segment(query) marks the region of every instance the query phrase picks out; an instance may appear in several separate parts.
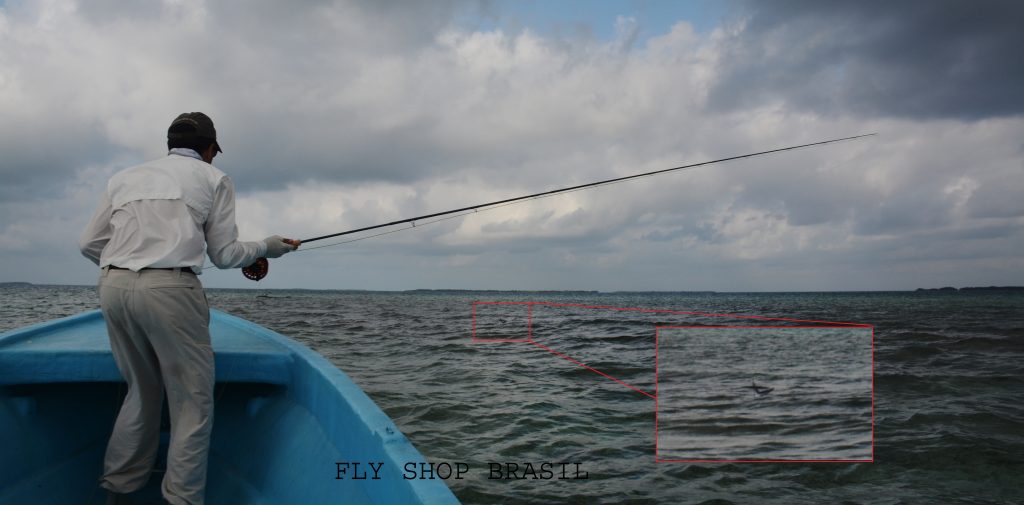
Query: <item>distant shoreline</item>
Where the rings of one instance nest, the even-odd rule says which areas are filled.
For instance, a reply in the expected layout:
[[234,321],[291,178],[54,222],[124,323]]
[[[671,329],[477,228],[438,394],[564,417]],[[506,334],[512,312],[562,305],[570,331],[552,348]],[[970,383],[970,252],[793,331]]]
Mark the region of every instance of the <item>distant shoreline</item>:
[[957,288],[953,287],[931,288],[917,288],[914,292],[933,292],[954,293],[989,292],[1024,292],[1024,286],[990,286],[986,287],[967,287]]

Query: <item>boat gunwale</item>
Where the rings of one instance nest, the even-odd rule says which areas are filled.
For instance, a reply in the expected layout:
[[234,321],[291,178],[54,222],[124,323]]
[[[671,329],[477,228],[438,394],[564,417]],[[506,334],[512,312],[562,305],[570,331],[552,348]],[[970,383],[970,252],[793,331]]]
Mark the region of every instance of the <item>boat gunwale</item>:
[[[374,439],[356,438],[367,450],[377,446],[392,468],[399,471],[408,463],[427,463],[426,458],[417,450],[389,416],[343,371],[311,348],[291,338],[240,317],[215,309],[210,309],[211,319],[239,330],[248,338],[258,339],[281,348],[281,354],[291,358],[285,387],[290,398],[313,415],[334,443],[353,437],[353,426],[363,436]],[[406,500],[415,496],[415,503],[435,505],[458,505],[458,501],[443,481],[418,479],[408,480],[392,475],[396,482],[370,495],[381,504],[394,503],[394,499]],[[42,334],[49,333],[102,318],[102,311],[96,309],[7,331],[0,335],[0,354],[5,348]],[[89,379],[81,381],[52,380],[38,383],[89,382],[108,382]],[[356,416],[340,422],[331,422],[332,417],[337,418],[346,414]],[[82,350],[72,354],[96,356],[96,350]],[[16,386],[23,383],[0,383],[0,387]],[[247,353],[239,351],[229,351],[243,358]],[[232,380],[224,381],[218,383],[245,382]],[[317,408],[318,402],[327,408]]]

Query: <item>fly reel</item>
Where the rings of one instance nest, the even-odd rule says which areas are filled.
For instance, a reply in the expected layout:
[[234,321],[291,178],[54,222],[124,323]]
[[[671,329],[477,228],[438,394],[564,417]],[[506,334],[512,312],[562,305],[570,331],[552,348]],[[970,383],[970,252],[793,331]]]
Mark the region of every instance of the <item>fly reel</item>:
[[258,281],[264,278],[269,272],[269,261],[265,258],[260,258],[248,266],[242,268],[243,275],[247,278],[254,281]]

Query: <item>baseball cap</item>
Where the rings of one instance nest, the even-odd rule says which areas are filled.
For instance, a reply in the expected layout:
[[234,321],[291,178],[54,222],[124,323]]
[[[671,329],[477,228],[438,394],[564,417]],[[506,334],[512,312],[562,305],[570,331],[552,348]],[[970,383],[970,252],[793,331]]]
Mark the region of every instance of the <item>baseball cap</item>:
[[202,112],[187,112],[179,115],[171,124],[168,130],[168,140],[180,140],[195,139],[199,138],[212,140],[217,151],[222,153],[223,152],[216,138],[216,132],[211,118]]

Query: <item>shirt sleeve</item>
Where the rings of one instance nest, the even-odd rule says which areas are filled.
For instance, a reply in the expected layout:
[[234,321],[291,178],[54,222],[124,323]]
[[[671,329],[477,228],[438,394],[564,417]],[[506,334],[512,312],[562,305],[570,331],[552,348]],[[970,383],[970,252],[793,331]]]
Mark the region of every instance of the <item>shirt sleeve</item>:
[[249,242],[238,241],[238,232],[235,217],[235,199],[233,185],[230,178],[224,176],[217,186],[211,211],[204,226],[204,230],[207,246],[207,253],[213,264],[222,269],[242,267],[247,266],[266,254],[266,244],[261,241]]
[[112,213],[112,208],[108,193],[104,191],[99,204],[90,221],[80,237],[79,246],[81,254],[99,266],[103,250],[111,238],[113,233],[110,221]]

